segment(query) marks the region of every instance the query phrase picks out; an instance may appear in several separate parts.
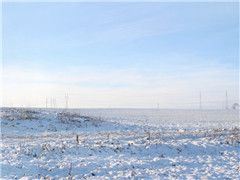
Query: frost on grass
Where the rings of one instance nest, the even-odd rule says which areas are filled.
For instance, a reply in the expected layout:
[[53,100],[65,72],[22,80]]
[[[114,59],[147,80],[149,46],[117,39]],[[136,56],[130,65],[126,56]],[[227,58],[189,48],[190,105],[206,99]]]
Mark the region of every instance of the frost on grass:
[[125,124],[114,122],[95,116],[80,115],[80,113],[57,111],[52,111],[21,109],[2,109],[1,115],[2,137],[1,142],[2,146],[1,161],[1,178],[4,179],[214,179],[238,179],[240,170],[239,165],[239,151],[240,143],[239,128],[234,126],[231,128],[221,128],[207,129],[200,131],[192,131],[183,129],[176,131],[165,131],[147,125],[143,126],[139,123]]

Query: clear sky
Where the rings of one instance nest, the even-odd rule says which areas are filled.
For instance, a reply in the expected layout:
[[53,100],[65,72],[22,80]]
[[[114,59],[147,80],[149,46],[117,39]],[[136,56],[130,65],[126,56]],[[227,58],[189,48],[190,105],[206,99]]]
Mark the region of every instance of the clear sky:
[[[34,106],[45,107],[45,101],[47,96],[49,103],[51,98],[56,98],[56,107],[65,107],[64,96],[68,92],[69,100],[69,107],[112,108],[118,107],[125,108],[155,108],[159,102],[159,108],[178,108],[188,106],[198,107],[199,97],[199,92],[202,91],[202,102],[225,101],[225,91],[228,91],[229,100],[237,100],[239,91],[239,34],[239,10],[238,3],[165,3],[161,2],[149,3],[65,3],[61,2],[49,3],[26,3],[3,3],[2,8],[3,84],[3,106]],[[220,108],[222,104],[218,102],[216,106]],[[197,103],[191,105],[187,103]]]

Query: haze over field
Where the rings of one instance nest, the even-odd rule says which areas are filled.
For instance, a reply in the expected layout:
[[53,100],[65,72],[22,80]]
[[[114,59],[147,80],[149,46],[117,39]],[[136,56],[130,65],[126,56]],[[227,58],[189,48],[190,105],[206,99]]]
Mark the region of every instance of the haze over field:
[[199,92],[202,91],[202,102],[217,102],[210,105],[204,103],[205,107],[221,108],[225,100],[225,93],[227,89],[229,100],[237,101],[239,92],[238,83],[239,65],[238,67],[239,28],[238,3],[182,3],[76,3],[31,3],[27,2],[21,3],[9,3],[5,2],[2,4],[3,60],[3,106],[32,107],[46,107],[45,101],[47,96],[49,106],[52,98],[57,99],[56,107],[65,107],[64,93],[69,94],[69,107],[94,108],[118,107],[123,108],[155,108],[158,102],[160,108],[198,108]]

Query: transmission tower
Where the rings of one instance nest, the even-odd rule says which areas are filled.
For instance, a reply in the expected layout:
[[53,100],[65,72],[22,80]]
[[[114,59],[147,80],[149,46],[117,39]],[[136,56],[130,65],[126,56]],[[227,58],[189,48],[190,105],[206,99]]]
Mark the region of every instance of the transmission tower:
[[66,92],[65,97],[66,109],[68,109],[68,94]]
[[48,108],[48,99],[46,97],[46,108]]
[[199,99],[200,97],[199,102],[199,107],[201,111],[202,109],[202,96],[200,91],[200,94]]
[[226,102],[225,106],[226,104],[225,108],[228,109],[228,94],[226,90],[226,100],[225,104]]

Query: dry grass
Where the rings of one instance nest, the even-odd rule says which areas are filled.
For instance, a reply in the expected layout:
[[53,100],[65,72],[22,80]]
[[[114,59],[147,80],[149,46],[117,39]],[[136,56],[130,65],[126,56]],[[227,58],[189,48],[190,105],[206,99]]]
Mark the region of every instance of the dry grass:
[[30,110],[20,109],[12,109],[11,111],[5,110],[3,111],[2,109],[1,114],[1,118],[3,118],[7,119],[11,121],[18,119],[21,120],[38,119],[39,119],[37,115],[38,113],[38,112]]
[[84,123],[87,126],[88,123],[92,124],[93,126],[98,127],[103,121],[104,120],[100,117],[96,118],[94,118],[87,116],[83,116],[78,113],[73,113],[65,111],[64,111],[57,113],[57,117],[60,121],[61,123],[74,122]]

